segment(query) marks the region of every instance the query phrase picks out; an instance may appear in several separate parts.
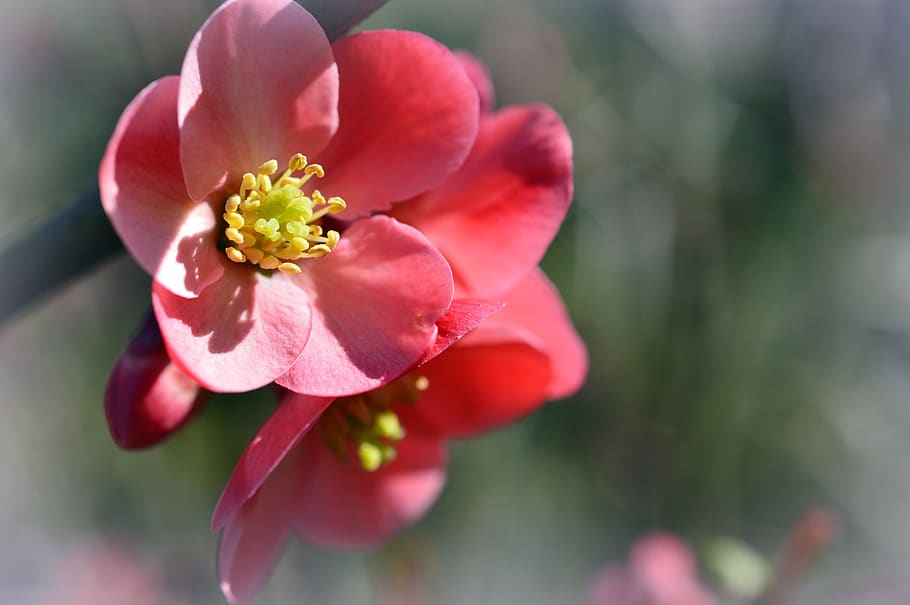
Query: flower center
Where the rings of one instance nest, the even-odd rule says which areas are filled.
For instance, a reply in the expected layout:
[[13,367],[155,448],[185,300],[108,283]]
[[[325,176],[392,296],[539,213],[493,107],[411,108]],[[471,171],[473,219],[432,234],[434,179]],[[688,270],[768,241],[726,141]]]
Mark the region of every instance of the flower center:
[[397,452],[396,445],[406,434],[394,409],[395,405],[401,403],[417,403],[421,393],[429,387],[429,381],[425,376],[403,378],[378,389],[363,394],[337,399],[319,419],[319,427],[325,444],[341,462],[347,463],[351,446],[356,450],[360,465],[364,470],[373,471],[394,460]]
[[[299,153],[290,158],[287,170],[273,182],[271,177],[277,173],[278,163],[273,159],[261,165],[255,173],[244,173],[238,193],[230,195],[225,204],[223,218],[226,224],[224,235],[231,244],[223,250],[230,260],[239,263],[247,262],[266,270],[278,270],[287,274],[297,274],[302,270],[294,261],[306,258],[320,258],[330,253],[341,238],[339,233],[331,229],[324,234],[319,222],[322,217],[342,211],[346,205],[341,197],[325,198],[317,189],[308,196],[300,189],[315,175],[318,179],[324,177],[324,168],[318,164],[308,164],[306,157]],[[293,173],[303,171],[303,176],[295,177]]]

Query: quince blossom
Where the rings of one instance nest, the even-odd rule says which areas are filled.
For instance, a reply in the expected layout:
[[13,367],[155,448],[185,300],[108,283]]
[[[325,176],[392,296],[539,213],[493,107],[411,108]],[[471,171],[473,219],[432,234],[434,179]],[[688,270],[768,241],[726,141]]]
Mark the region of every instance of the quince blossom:
[[[411,371],[383,388],[340,399],[313,397],[285,391],[275,413],[258,432],[233,473],[213,515],[212,530],[223,530],[218,567],[224,593],[233,602],[247,601],[264,581],[287,538],[295,534],[314,544],[347,547],[371,546],[424,515],[445,484],[446,442],[451,439],[469,437],[516,420],[550,399],[566,397],[579,389],[587,370],[587,353],[570,320],[558,292],[536,266],[563,219],[571,198],[571,141],[559,117],[546,107],[536,105],[508,108],[493,115],[483,110],[478,138],[462,168],[438,188],[392,209],[392,214],[422,230],[453,266],[457,300],[439,323],[437,343]],[[478,90],[482,108],[491,107],[491,88],[481,66],[468,56],[461,57]],[[467,297],[500,300],[500,304],[470,302]],[[278,382],[293,387],[293,371]]]
[[463,163],[478,129],[478,98],[456,56],[435,41],[414,32],[378,31],[347,36],[331,44],[312,15],[291,0],[228,0],[207,20],[189,46],[180,75],[161,78],[144,89],[122,114],[101,164],[99,179],[104,208],[131,255],[153,276],[152,304],[171,361],[209,391],[246,391],[277,381],[304,394],[339,397],[380,387],[412,366],[435,340],[437,322],[453,300],[452,272],[443,257],[418,230],[389,217],[370,215],[439,185]]

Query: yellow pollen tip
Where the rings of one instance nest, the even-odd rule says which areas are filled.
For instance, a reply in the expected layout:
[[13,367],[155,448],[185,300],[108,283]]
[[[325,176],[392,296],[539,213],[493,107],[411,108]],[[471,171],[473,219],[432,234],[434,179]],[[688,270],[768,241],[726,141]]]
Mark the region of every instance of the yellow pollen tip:
[[276,269],[282,264],[275,256],[269,255],[264,258],[259,262],[259,266],[265,269]]
[[318,178],[323,178],[325,174],[324,169],[321,165],[317,164],[312,164],[307,166],[304,170],[306,175],[314,175]]
[[383,459],[383,453],[381,447],[369,442],[363,442],[358,447],[358,455],[361,466],[364,470],[371,472],[376,470],[382,465]]
[[307,166],[307,158],[302,154],[298,153],[291,157],[289,164],[289,171],[294,172],[299,171]]
[[[305,155],[298,153],[290,157],[286,170],[280,175],[278,161],[273,159],[260,165],[254,173],[244,173],[238,192],[230,195],[225,202],[223,217],[225,223],[223,243],[228,245],[224,252],[234,262],[249,262],[264,270],[277,270],[290,275],[300,273],[301,269],[294,261],[307,258],[322,258],[331,252],[340,240],[340,232],[333,230],[324,231],[319,223],[325,215],[338,213],[347,206],[341,197],[325,198],[318,190],[308,195],[300,188],[312,177],[324,178],[325,170],[320,164],[309,164]],[[295,178],[292,173],[303,170],[304,176]]]
[[342,211],[346,208],[346,202],[342,198],[338,197],[332,197],[328,199],[329,211],[332,215],[338,213]]
[[245,255],[235,247],[229,247],[225,249],[226,256],[233,262],[241,263],[245,261],[246,259]]
[[272,175],[276,173],[278,169],[278,164],[277,160],[273,159],[263,163],[257,170],[258,175]]

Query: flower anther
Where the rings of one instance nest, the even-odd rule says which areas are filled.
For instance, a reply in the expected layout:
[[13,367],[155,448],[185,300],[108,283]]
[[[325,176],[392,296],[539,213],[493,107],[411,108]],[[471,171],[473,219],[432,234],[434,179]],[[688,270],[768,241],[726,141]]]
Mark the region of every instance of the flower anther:
[[361,467],[367,471],[374,471],[395,459],[397,442],[404,438],[405,432],[393,407],[399,403],[415,404],[420,398],[421,393],[429,387],[429,380],[424,376],[402,378],[381,388],[363,394],[337,399],[320,418],[319,426],[323,442],[339,460],[346,463],[350,446],[354,447]]
[[[347,206],[341,197],[325,198],[317,189],[307,196],[301,189],[312,177],[322,178],[326,172],[320,164],[309,164],[305,156],[299,153],[290,158],[287,169],[274,182],[272,178],[278,171],[278,162],[274,159],[264,162],[255,173],[244,173],[238,192],[229,196],[224,207],[224,252],[229,259],[237,263],[247,262],[269,271],[277,270],[287,274],[299,274],[301,270],[294,260],[324,257],[332,251],[340,239],[339,231],[329,230],[325,234],[319,223],[324,216],[341,212]],[[302,170],[303,176],[292,176]]]

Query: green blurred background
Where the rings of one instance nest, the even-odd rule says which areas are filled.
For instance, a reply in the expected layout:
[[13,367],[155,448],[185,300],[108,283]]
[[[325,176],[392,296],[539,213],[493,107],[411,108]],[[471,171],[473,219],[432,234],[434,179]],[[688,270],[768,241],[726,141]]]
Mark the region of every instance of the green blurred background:
[[[576,196],[572,210],[543,264],[563,295],[592,355],[589,381],[577,398],[554,403],[510,429],[452,447],[449,485],[437,505],[420,524],[383,547],[366,553],[323,550],[293,543],[256,603],[372,604],[581,603],[599,566],[621,559],[635,537],[653,528],[670,529],[700,547],[718,535],[734,536],[770,554],[804,509],[818,504],[834,508],[843,518],[843,535],[822,561],[797,603],[910,603],[910,185],[907,178],[910,106],[910,3],[898,0],[393,0],[363,26],[414,29],[477,55],[490,65],[499,105],[540,101],[559,110],[575,142]],[[0,603],[101,603],[76,600],[72,586],[97,575],[110,594],[118,578],[132,578],[126,603],[221,604],[214,569],[215,538],[208,533],[209,513],[238,455],[271,406],[268,394],[215,397],[197,422],[156,450],[130,454],[116,450],[107,433],[101,402],[108,371],[148,306],[149,279],[124,255],[0,326]],[[149,80],[178,71],[187,44],[215,0],[7,0],[0,10],[0,212],[0,242],[6,242],[92,185],[105,143],[123,107]],[[10,275],[35,269],[3,266]]]

